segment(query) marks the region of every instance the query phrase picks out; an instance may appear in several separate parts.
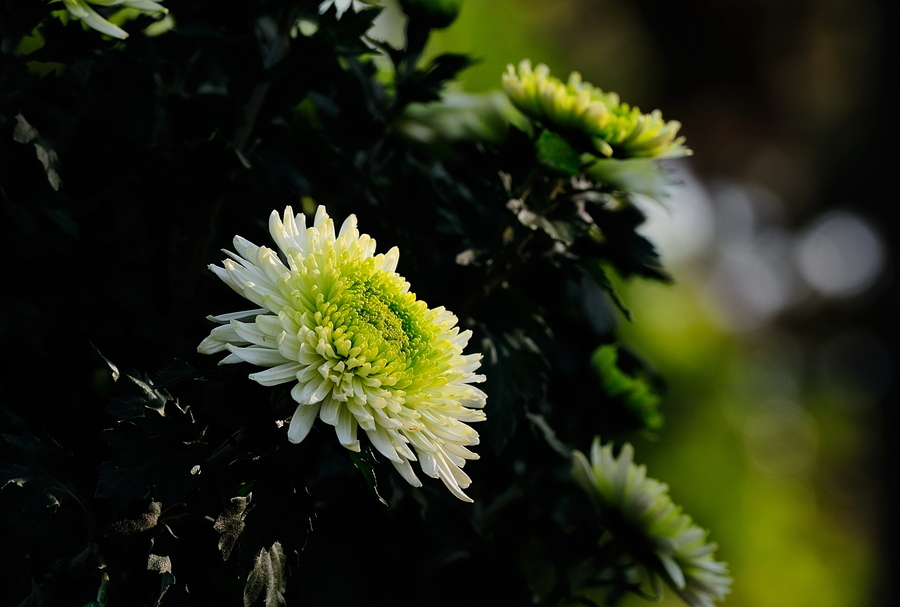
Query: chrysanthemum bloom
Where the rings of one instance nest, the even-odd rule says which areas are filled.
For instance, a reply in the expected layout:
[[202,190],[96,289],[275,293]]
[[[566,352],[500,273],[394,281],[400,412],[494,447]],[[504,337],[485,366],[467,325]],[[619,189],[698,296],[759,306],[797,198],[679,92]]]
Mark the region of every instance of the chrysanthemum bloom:
[[614,537],[619,532],[633,538],[643,538],[651,556],[635,555],[646,560],[642,563],[652,574],[660,575],[690,607],[713,607],[713,601],[723,598],[730,590],[732,581],[725,563],[715,561],[713,555],[718,545],[707,541],[708,532],[698,526],[671,501],[667,485],[646,476],[646,466],[633,464],[633,447],[626,442],[617,459],[613,454],[611,443],[601,447],[600,441],[597,437],[592,444],[591,462],[579,451],[573,451],[573,478],[582,486],[610,523],[610,530]]
[[526,59],[519,63],[518,70],[510,64],[502,78],[503,87],[515,107],[528,116],[541,122],[549,129],[581,131],[589,137],[600,154],[607,157],[677,157],[692,153],[683,144],[685,138],[676,136],[681,124],[676,121],[665,122],[659,109],[645,115],[637,108],[621,102],[617,93],[607,93],[582,80],[579,72],[572,72],[566,84],[551,75],[548,67],[542,63],[533,69],[530,61]]
[[165,14],[169,11],[160,4],[152,0],[62,0],[70,15],[82,21],[90,27],[102,33],[118,39],[124,39],[129,36],[126,32],[97,13],[90,5],[109,6],[118,6],[135,9],[148,14]]
[[485,393],[471,384],[485,380],[475,372],[480,365],[481,354],[462,354],[472,332],[458,330],[456,317],[442,307],[430,309],[409,290],[409,284],[395,272],[400,254],[395,246],[385,254],[375,254],[376,241],[357,230],[355,215],[348,216],[338,234],[324,207],[318,207],[313,226],[307,229],[305,216],[286,209],[282,218],[273,210],[268,228],[283,257],[268,247],[259,247],[238,236],[233,240],[236,252],[220,266],[209,267],[224,283],[261,308],[209,318],[221,324],[198,347],[199,353],[231,352],[220,364],[245,362],[269,368],[248,377],[265,386],[296,382],[290,394],[298,404],[287,431],[290,442],[299,443],[306,437],[317,417],[334,427],[341,445],[359,452],[358,428],[362,428],[375,448],[389,459],[411,485],[422,486],[409,462],[417,460],[424,474],[441,480],[460,500],[471,501],[462,490],[471,483],[462,468],[467,460],[479,457],[466,447],[478,444],[478,435],[466,422],[484,421]]

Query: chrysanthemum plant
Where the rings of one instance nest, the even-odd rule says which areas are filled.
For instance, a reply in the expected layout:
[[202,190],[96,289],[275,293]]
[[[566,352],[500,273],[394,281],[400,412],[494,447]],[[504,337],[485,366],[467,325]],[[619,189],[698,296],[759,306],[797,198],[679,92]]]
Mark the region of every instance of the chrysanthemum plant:
[[[572,75],[566,84],[524,62],[502,77],[509,99],[444,95],[444,86],[472,61],[460,54],[423,58],[430,31],[452,22],[459,2],[408,1],[407,43],[399,49],[367,36],[379,8],[339,10],[316,1],[246,0],[236,12],[208,0],[166,0],[167,26],[154,28],[159,2],[66,1],[0,5],[0,187],[6,215],[5,341],[17,354],[3,385],[33,385],[41,396],[6,402],[0,410],[0,564],[3,604],[120,605],[422,605],[614,604],[628,592],[652,593],[659,579],[693,607],[709,604],[727,592],[729,579],[704,531],[672,504],[664,485],[648,477],[621,440],[662,428],[660,380],[648,364],[617,341],[616,326],[627,312],[612,288],[611,273],[667,281],[653,245],[635,230],[645,218],[631,200],[636,191],[658,192],[668,184],[657,159],[688,153],[676,123],[642,112]],[[597,434],[610,441],[583,456]]]

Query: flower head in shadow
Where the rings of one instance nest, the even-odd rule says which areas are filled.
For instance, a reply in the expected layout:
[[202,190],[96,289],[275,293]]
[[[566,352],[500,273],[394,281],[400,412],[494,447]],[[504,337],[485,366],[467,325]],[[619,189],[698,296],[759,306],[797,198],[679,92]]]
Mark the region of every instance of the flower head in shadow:
[[617,457],[613,455],[612,444],[602,446],[598,437],[592,445],[590,462],[580,451],[573,451],[573,476],[599,509],[613,536],[619,535],[631,538],[629,546],[643,546],[647,548],[637,550],[635,556],[653,577],[660,576],[690,607],[713,607],[713,601],[721,599],[730,591],[732,581],[726,564],[715,560],[713,556],[718,544],[707,541],[708,532],[700,527],[670,499],[667,485],[647,476],[645,466],[633,464],[633,447],[626,443]]

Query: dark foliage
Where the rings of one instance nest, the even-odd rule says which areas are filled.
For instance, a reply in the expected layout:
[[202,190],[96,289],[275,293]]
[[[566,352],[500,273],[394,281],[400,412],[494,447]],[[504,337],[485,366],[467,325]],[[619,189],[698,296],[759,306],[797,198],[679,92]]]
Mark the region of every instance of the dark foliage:
[[[603,526],[569,476],[571,448],[586,449],[595,433],[611,438],[658,425],[648,370],[634,357],[608,363],[606,380],[591,364],[597,346],[614,342],[618,303],[608,273],[666,280],[652,245],[634,231],[644,218],[622,191],[580,176],[579,155],[560,135],[511,129],[502,142],[443,141],[431,146],[410,140],[396,127],[410,104],[438,100],[443,85],[471,62],[463,55],[442,55],[423,65],[419,57],[429,30],[414,20],[406,49],[375,47],[364,38],[378,9],[318,13],[318,1],[246,0],[237,12],[210,1],[166,0],[178,26],[163,35],[148,38],[144,16],[126,24],[131,37],[123,44],[49,15],[61,6],[37,1],[0,3],[3,43],[0,55],[0,181],[7,274],[2,294],[1,339],[16,356],[4,363],[0,482],[1,604],[32,605],[177,605],[324,604],[460,605],[566,604],[584,588],[603,586],[611,600],[633,585],[623,550],[597,544]],[[205,270],[236,233],[260,244],[267,242],[265,222],[271,210],[291,205],[308,211],[323,203],[338,221],[353,212],[383,250],[400,247],[400,270],[423,301],[451,309],[474,335],[469,348],[483,353],[488,422],[481,426],[480,461],[471,464],[473,506],[458,502],[434,481],[414,490],[373,452],[349,453],[327,432],[314,431],[301,445],[289,444],[280,423],[294,411],[287,389],[266,389],[246,379],[250,366],[219,367],[194,351],[210,327],[204,316],[241,308],[238,299]],[[395,66],[390,85],[377,72],[375,54]],[[37,27],[45,43],[27,53],[22,50]],[[115,364],[163,370],[150,376]],[[313,34],[298,31],[300,19],[316,26]],[[624,389],[607,395],[602,386],[617,383]]]

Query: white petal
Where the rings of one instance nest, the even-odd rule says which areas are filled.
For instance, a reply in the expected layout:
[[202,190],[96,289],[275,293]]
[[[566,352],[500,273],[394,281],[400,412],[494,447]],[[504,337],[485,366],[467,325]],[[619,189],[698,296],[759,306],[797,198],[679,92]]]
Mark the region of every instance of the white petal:
[[[446,452],[462,460],[476,460],[480,458],[479,455],[469,450],[465,447],[454,443],[446,443],[443,447]],[[463,463],[457,464],[462,468]],[[477,440],[476,442],[473,444],[477,444]]]
[[155,12],[168,13],[168,9],[167,9],[158,3],[151,0],[123,0],[122,4],[127,7],[132,8],[146,12],[153,13]]
[[375,430],[366,432],[374,447],[387,458],[393,462],[400,463],[403,461],[399,456],[393,446],[387,431],[380,426],[376,425]]
[[320,411],[320,418],[327,424],[334,426],[338,423],[338,419],[339,413],[342,408],[340,402],[332,398],[325,398]]
[[339,235],[343,235],[349,230],[354,230],[357,226],[357,219],[355,215],[351,214],[346,218],[341,227],[339,231]]
[[[462,491],[461,486],[466,488],[470,483],[468,477],[463,474],[461,476],[469,482],[461,483],[457,481],[451,464],[444,462],[438,461],[440,473],[439,478],[449,490],[459,499],[466,502],[474,501]],[[455,469],[460,473],[459,469]]]
[[252,260],[256,258],[258,251],[260,247],[240,236],[235,236],[233,240],[233,244],[237,253],[245,259]]
[[79,19],[92,28],[112,37],[120,39],[124,39],[129,36],[125,31],[105,19],[97,13],[83,0],[64,0],[64,3],[70,14]]
[[[243,295],[243,286],[235,281],[227,271],[227,270],[211,263],[207,268],[211,271],[222,281],[239,294]],[[268,310],[264,310],[264,312],[268,312]]]
[[285,222],[280,218],[277,211],[273,210],[269,218],[269,232],[276,244],[283,253],[287,254],[289,246],[285,234],[287,226],[285,224],[288,218],[292,213],[291,207],[287,207],[285,211]]
[[284,358],[277,350],[263,347],[252,346],[240,348],[229,344],[226,348],[235,356],[246,362],[260,366],[272,366],[281,365],[288,362],[292,362]]
[[320,403],[316,403],[309,405],[298,405],[291,419],[288,431],[288,438],[291,443],[299,443],[307,436],[315,421],[320,407]]
[[381,269],[390,272],[395,272],[399,259],[399,249],[395,246],[390,249],[383,257],[381,264]]
[[423,473],[432,478],[438,478],[438,473],[435,459],[431,454],[425,453],[420,453],[419,459],[421,470],[422,468]]
[[363,427],[368,429],[373,427],[374,418],[365,406],[359,404],[351,399],[345,406],[352,414],[359,424]]
[[260,372],[254,373],[249,375],[249,379],[265,386],[272,386],[281,384],[296,380],[297,372],[303,367],[297,363],[285,363]]
[[298,360],[300,345],[299,339],[297,337],[286,332],[282,332],[277,339],[277,347],[282,356],[290,360]]
[[421,487],[422,483],[415,474],[408,460],[403,460],[400,462],[392,462],[395,467],[400,473],[403,478],[411,485],[415,487]]
[[223,359],[217,364],[221,365],[228,364],[232,364],[244,362],[241,358],[232,353],[231,353]]
[[[320,229],[330,219],[324,206],[321,205],[317,207],[316,212],[314,218],[314,228]],[[332,239],[333,237],[333,231],[332,233]]]
[[239,336],[240,340],[254,345],[272,349],[277,349],[277,340],[260,331],[256,323],[243,323],[234,319],[230,325],[235,334]]
[[332,392],[334,384],[329,377],[326,376],[321,379],[314,395],[317,400],[321,400],[323,399]]
[[260,247],[255,258],[257,266],[272,283],[273,285],[277,286],[282,276],[290,271],[278,257],[276,252],[266,247]]
[[258,308],[253,310],[241,311],[214,316],[207,316],[207,319],[214,322],[222,323],[226,323],[232,320],[241,320],[261,315],[268,314],[268,310],[264,308]]
[[358,426],[355,419],[346,406],[342,406],[339,411],[336,429],[337,436],[340,443],[349,449],[355,451],[360,451],[360,444],[357,438],[357,430]]
[[198,347],[198,352],[205,354],[211,354],[226,350],[228,344],[242,345],[246,345],[248,342],[239,336],[230,325],[223,325],[213,329],[208,337],[204,339]]
[[[313,397],[317,386],[313,383],[309,381],[305,381],[298,375],[298,384],[294,386],[291,392],[291,395],[294,400],[300,404],[309,404],[322,401]],[[308,366],[304,371],[309,370]],[[315,369],[312,370],[315,374]]]
[[258,316],[255,321],[255,325],[260,333],[272,339],[273,343],[277,343],[278,338],[284,333],[284,330],[282,324],[278,318],[272,315],[265,316]]
[[661,551],[657,551],[656,554],[673,583],[678,589],[685,589],[685,579],[683,571],[671,556],[665,552]]

